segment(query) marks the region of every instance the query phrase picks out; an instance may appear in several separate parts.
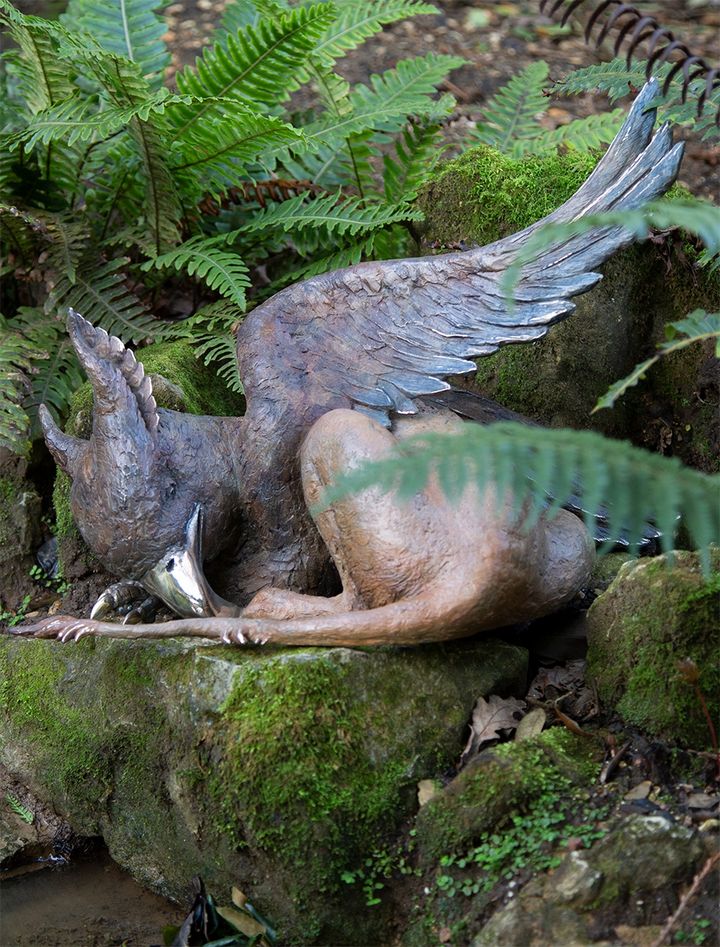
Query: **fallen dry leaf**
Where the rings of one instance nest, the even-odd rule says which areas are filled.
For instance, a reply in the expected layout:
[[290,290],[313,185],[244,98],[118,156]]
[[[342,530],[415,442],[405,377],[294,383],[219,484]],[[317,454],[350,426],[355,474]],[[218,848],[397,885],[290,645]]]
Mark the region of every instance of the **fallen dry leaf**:
[[437,780],[431,779],[425,779],[418,782],[417,790],[418,804],[421,808],[441,791],[441,785]]
[[475,754],[483,744],[498,739],[502,730],[515,730],[518,725],[518,721],[525,708],[525,702],[512,698],[502,698],[496,695],[492,695],[487,699],[479,698],[473,711],[471,725],[471,734],[460,761],[460,766],[464,765],[470,756]]
[[570,715],[583,721],[597,714],[597,709],[595,695],[585,682],[585,661],[579,659],[549,668],[541,668],[528,689],[528,698],[550,703],[564,696],[563,709]]
[[517,727],[515,735],[515,742],[521,742],[537,735],[543,730],[547,719],[545,710],[539,706],[529,711],[520,721]]

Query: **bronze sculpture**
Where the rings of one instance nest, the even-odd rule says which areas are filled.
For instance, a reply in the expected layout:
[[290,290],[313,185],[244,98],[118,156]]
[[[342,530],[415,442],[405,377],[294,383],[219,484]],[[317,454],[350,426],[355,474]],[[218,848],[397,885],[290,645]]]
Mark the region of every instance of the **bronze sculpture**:
[[[450,505],[432,485],[409,505],[376,494],[350,498],[311,518],[308,508],[337,473],[370,457],[382,456],[408,433],[461,424],[447,404],[447,377],[475,370],[472,358],[495,351],[500,345],[537,339],[575,307],[571,300],[602,278],[593,269],[635,237],[620,227],[602,227],[552,246],[524,268],[510,307],[499,287],[501,275],[540,223],[484,248],[426,258],[361,264],[290,286],[251,312],[238,332],[238,360],[247,395],[247,413],[242,418],[201,418],[157,409],[141,365],[121,342],[71,312],[68,330],[94,390],[93,434],[88,442],[62,433],[45,410],[41,415],[46,441],[58,464],[73,477],[72,508],[85,539],[108,570],[131,581],[101,596],[90,619],[52,618],[19,632],[68,640],[88,634],[128,637],[192,634],[232,643],[341,644],[413,643],[457,637],[547,613],[572,597],[587,575],[592,556],[590,539],[581,521],[564,511],[524,534],[505,499],[468,489],[458,505]],[[666,191],[676,177],[683,150],[665,126],[653,137],[655,81],[641,90],[620,132],[586,183],[547,220],[562,221],[605,210],[636,207]],[[97,621],[122,600],[127,589],[154,593],[187,619],[155,625],[118,625]]]

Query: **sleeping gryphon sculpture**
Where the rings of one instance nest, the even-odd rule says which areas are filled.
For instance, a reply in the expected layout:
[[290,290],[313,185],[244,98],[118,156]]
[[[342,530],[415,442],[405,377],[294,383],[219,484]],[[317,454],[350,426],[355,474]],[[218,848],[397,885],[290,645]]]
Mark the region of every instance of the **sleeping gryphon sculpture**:
[[[601,279],[595,269],[634,236],[620,227],[602,227],[556,244],[525,266],[510,307],[499,287],[502,274],[541,223],[483,248],[425,258],[366,263],[322,275],[283,290],[250,313],[238,332],[238,362],[247,397],[247,413],[239,418],[198,417],[157,408],[144,369],[122,342],[70,312],[68,330],[94,391],[93,431],[89,441],[63,434],[46,409],[40,412],[46,441],[58,465],[73,478],[71,505],[81,533],[103,566],[125,580],[101,595],[90,619],[54,616],[17,632],[72,641],[86,635],[129,637],[201,636],[232,644],[335,645],[411,644],[455,638],[550,613],[571,598],[587,578],[594,553],[591,539],[580,518],[564,510],[526,530],[507,501],[469,487],[459,502],[449,503],[434,484],[407,503],[375,490],[342,500],[310,514],[327,483],[365,460],[385,456],[407,433],[460,428],[459,414],[492,421],[503,410],[452,390],[444,378],[475,370],[473,360],[505,344],[535,340],[575,308],[571,300]],[[636,207],[666,191],[676,177],[683,150],[665,126],[652,138],[655,112],[647,106],[658,95],[655,81],[643,87],[616,139],[582,188],[546,220],[567,221],[589,213]],[[158,624],[119,624],[100,621],[139,592],[156,596],[183,618]]]

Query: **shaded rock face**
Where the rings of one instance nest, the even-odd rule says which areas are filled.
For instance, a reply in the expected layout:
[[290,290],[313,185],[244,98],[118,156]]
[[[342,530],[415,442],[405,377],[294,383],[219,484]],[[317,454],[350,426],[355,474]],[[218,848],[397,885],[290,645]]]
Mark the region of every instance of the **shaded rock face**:
[[666,741],[703,750],[711,748],[709,729],[693,684],[684,677],[679,662],[692,661],[697,668],[698,684],[714,721],[720,716],[720,666],[717,629],[720,612],[720,550],[711,554],[712,571],[709,577],[704,576],[697,553],[677,552],[671,567],[666,556],[625,563],[606,592],[595,601],[588,612],[588,677],[596,683],[600,700],[607,708],[615,708],[625,720]]
[[[532,344],[508,345],[492,356],[479,359],[475,384],[482,393],[536,421],[556,427],[591,428],[613,437],[627,437],[638,445],[680,457],[687,464],[712,472],[720,469],[720,363],[715,359],[711,339],[660,360],[647,374],[647,379],[620,399],[612,409],[589,416],[598,398],[615,382],[655,352],[656,344],[665,339],[665,326],[697,308],[715,311],[720,307],[720,279],[695,267],[678,242],[660,247],[648,242],[619,253],[605,265],[603,282],[576,300],[577,309],[568,320],[552,328],[546,337]],[[422,236],[427,246],[445,246],[458,243],[485,244],[533,222],[563,202],[588,175],[593,160],[576,156],[514,160],[484,148],[471,151],[445,166],[418,199],[426,215]],[[547,181],[551,207],[544,204]]]
[[2,638],[0,649],[0,760],[67,818],[76,833],[103,836],[114,859],[145,884],[166,895],[186,900],[192,875],[199,873],[219,896],[236,883],[279,929],[282,944],[386,944],[385,913],[367,911],[362,893],[342,883],[341,872],[357,868],[416,809],[416,781],[444,770],[459,755],[473,703],[480,694],[507,693],[524,685],[527,655],[523,650],[487,640],[448,646],[366,652],[344,649],[250,653],[176,640],[166,642],[84,641],[75,646]]
[[[644,928],[665,920],[667,908],[663,900],[654,898],[654,893],[690,880],[707,854],[699,833],[659,816],[635,816],[622,818],[607,836],[587,851],[568,853],[554,873],[530,882],[516,899],[498,910],[473,941],[470,947],[516,947],[520,944],[566,947],[598,941],[601,931],[612,932],[615,926],[613,919],[614,913],[632,911],[634,923],[625,930]],[[656,901],[659,905],[659,917],[653,907]],[[658,926],[650,940],[654,940],[659,932]]]

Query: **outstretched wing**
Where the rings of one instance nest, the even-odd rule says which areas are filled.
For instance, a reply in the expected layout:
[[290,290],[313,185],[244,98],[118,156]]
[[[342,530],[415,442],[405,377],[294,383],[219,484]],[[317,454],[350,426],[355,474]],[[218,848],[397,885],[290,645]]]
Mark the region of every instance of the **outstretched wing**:
[[272,402],[274,406],[356,407],[388,425],[390,413],[414,414],[414,397],[447,390],[446,377],[476,370],[472,358],[494,352],[501,345],[538,339],[575,308],[570,298],[590,289],[601,277],[596,268],[635,237],[621,227],[601,227],[552,245],[524,268],[514,294],[514,305],[509,305],[500,286],[503,274],[534,231],[548,221],[565,222],[593,213],[636,207],[665,192],[677,175],[683,145],[673,145],[670,130],[665,126],[652,138],[655,111],[646,107],[659,93],[653,80],[641,90],[621,130],[590,177],[573,196],[553,214],[529,228],[483,248],[432,257],[385,262],[368,262],[320,276],[286,289],[252,312],[239,332],[239,360],[250,409]]

